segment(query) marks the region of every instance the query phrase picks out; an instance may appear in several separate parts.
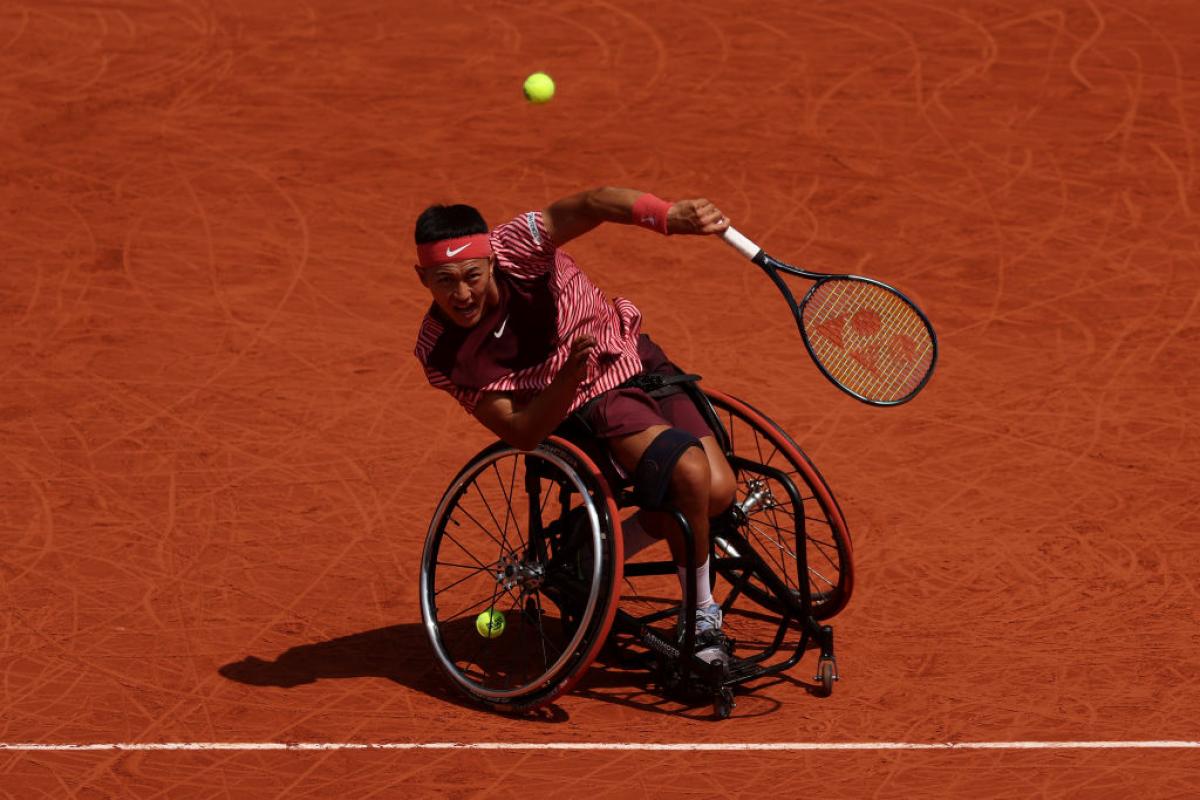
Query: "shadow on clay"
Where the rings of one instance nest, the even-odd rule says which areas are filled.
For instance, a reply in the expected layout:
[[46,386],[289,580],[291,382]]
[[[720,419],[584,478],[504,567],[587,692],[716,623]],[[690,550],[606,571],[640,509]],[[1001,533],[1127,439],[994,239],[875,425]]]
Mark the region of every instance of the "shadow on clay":
[[[396,625],[290,648],[271,661],[252,655],[220,667],[217,672],[227,679],[252,686],[289,688],[328,679],[384,678],[430,696],[462,707],[487,713],[484,708],[456,692],[437,667],[423,626],[420,622]],[[568,714],[555,704],[523,716],[531,721],[557,723],[569,721]]]

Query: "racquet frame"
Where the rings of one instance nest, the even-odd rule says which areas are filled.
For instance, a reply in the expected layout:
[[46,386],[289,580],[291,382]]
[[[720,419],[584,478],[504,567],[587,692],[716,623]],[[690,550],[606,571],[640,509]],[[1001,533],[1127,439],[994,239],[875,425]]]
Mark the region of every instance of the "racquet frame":
[[[806,270],[778,260],[733,227],[729,227],[721,234],[724,241],[764,271],[786,299],[801,337],[810,356],[825,377],[839,389],[859,401],[876,406],[895,406],[908,402],[920,392],[931,378],[937,363],[938,345],[936,333],[924,312],[908,297],[894,287],[877,280],[857,275],[822,273]],[[875,285],[893,293],[910,306],[928,330],[932,348],[930,365],[920,382],[903,397],[893,400],[881,400],[869,398],[847,387],[834,377],[816,353],[804,324],[802,315],[805,305],[823,284],[832,280],[853,280]],[[794,295],[780,273],[797,276],[815,282],[798,304]]]

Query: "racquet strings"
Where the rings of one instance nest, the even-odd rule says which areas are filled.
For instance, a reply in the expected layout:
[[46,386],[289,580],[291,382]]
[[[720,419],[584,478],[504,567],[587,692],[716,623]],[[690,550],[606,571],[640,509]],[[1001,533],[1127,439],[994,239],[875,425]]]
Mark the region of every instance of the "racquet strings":
[[835,278],[819,282],[805,299],[801,311],[807,345],[812,355],[829,377],[843,388],[871,403],[901,403],[919,390],[933,366],[935,351],[933,335],[927,323],[911,303],[893,290],[873,282],[851,278]]

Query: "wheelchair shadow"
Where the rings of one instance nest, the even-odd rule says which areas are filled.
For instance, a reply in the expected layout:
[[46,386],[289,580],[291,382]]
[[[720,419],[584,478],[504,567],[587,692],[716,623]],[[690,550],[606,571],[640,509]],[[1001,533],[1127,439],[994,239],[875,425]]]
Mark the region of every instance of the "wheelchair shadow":
[[[575,695],[640,711],[685,717],[698,720],[712,719],[712,697],[687,698],[668,696],[656,685],[653,673],[644,666],[635,664],[647,652],[637,646],[631,647],[632,638],[626,635],[616,635],[611,638],[590,669],[573,691]],[[815,681],[807,682],[785,673],[778,673],[735,688],[735,701],[738,705],[733,714],[737,718],[765,717],[782,709],[783,701],[777,697],[767,695],[765,691],[780,686],[803,692],[799,697],[815,696],[819,687]],[[793,669],[804,669],[810,653],[820,653],[816,643],[810,643],[806,650],[806,657]],[[669,605],[676,601],[672,598],[641,596],[638,600]]]
[[[643,669],[633,669],[623,664],[620,658],[610,654],[602,654],[585,677],[573,691],[574,695],[639,711],[693,719],[698,721],[709,720],[715,721],[711,697],[685,698],[665,695],[655,684],[651,674]],[[735,688],[735,718],[753,718],[769,716],[779,711],[785,703],[777,697],[767,696],[764,691],[779,685],[802,690],[806,696],[812,694],[816,687],[816,683],[807,683],[784,674],[778,674],[754,682],[750,687],[743,686]]]
[[[318,642],[294,646],[270,660],[251,655],[218,668],[218,673],[228,680],[256,687],[292,688],[325,680],[368,678],[382,678],[442,701],[483,714],[495,713],[457,693],[437,666],[422,623],[395,625]],[[700,719],[712,718],[711,698],[688,699],[664,696],[648,669],[631,665],[627,654],[610,642],[567,698],[580,697],[644,712]],[[738,718],[761,717],[777,712],[783,705],[779,699],[760,694],[764,689],[784,685],[811,692],[815,685],[782,674],[754,682],[752,689],[742,687],[734,691],[739,705],[733,715]],[[538,710],[518,715],[524,721],[558,724],[570,721],[568,713],[555,702]],[[613,641],[620,644],[625,637],[619,637]]]
[[[442,701],[485,714],[492,713],[458,693],[438,668],[423,625],[419,622],[395,625],[290,648],[270,661],[251,655],[218,668],[218,673],[229,680],[252,686],[290,688],[323,680],[366,678],[383,678]],[[553,704],[521,717],[530,721],[558,724],[569,721],[569,717],[561,707]]]

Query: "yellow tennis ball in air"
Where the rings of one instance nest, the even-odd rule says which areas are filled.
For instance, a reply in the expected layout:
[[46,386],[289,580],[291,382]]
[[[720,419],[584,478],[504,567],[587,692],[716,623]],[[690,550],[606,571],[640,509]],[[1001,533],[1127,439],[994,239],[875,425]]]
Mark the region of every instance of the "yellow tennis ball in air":
[[502,612],[489,608],[478,615],[476,619],[476,627],[477,631],[482,637],[492,639],[496,638],[502,635],[505,629],[505,618]]
[[544,72],[536,72],[525,79],[524,86],[524,93],[527,100],[532,103],[539,104],[548,102],[553,98],[555,91],[555,84],[552,78]]

